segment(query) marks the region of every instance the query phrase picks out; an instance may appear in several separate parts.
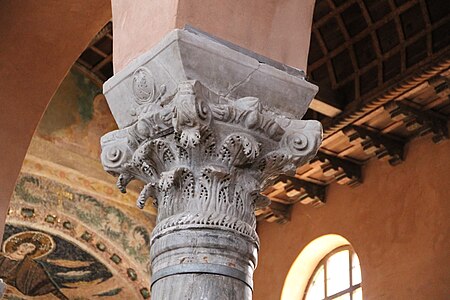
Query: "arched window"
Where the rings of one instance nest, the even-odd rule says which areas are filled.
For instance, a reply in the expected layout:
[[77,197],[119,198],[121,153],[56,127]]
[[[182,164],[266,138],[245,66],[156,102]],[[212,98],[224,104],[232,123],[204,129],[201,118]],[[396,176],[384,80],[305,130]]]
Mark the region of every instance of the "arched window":
[[326,255],[319,263],[310,279],[304,296],[304,300],[362,300],[362,291],[361,284],[362,280],[359,259],[351,246],[347,245],[335,249]]

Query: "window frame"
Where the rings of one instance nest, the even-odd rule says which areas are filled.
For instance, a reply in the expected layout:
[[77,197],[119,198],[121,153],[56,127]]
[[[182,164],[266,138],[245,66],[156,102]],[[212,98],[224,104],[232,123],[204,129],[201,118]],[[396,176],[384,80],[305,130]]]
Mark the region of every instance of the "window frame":
[[[348,293],[350,294],[350,299],[353,300],[353,292],[361,287],[362,281],[362,277],[360,283],[353,285],[353,276],[352,272],[353,262],[353,253],[359,258],[353,248],[349,245],[345,245],[336,248],[331,251],[326,255],[322,258],[315,268],[308,281],[302,300],[306,300],[307,295],[310,287],[315,276],[319,269],[322,265],[324,269],[324,292],[325,298],[322,300],[331,300]],[[329,296],[327,296],[327,262],[330,257],[337,253],[345,250],[349,250],[349,271],[350,287],[346,289]],[[361,272],[361,265],[359,265],[360,270]]]

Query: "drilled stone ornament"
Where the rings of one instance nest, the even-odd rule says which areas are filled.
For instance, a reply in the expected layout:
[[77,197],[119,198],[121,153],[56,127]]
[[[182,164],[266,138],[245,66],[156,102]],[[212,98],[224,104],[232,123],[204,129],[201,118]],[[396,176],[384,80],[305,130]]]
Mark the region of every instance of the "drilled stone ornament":
[[[136,122],[150,127],[146,135],[136,134],[139,129],[135,126],[109,133],[102,138],[103,151],[102,160],[106,170],[119,176],[117,185],[124,193],[127,185],[134,177],[147,183],[138,198],[138,206],[142,208],[149,197],[153,197],[160,211],[158,221],[170,215],[175,201],[179,202],[176,207],[183,210],[196,209],[203,211],[211,210],[226,214],[233,210],[222,205],[221,199],[228,199],[226,205],[236,203],[236,211],[246,205],[238,204],[243,200],[235,199],[250,197],[243,195],[236,196],[233,192],[243,184],[248,193],[254,195],[263,189],[268,180],[282,173],[293,169],[299,164],[313,157],[320,141],[321,126],[315,121],[289,120],[284,128],[273,120],[273,115],[263,112],[257,98],[244,98],[222,104],[208,103],[199,92],[204,88],[197,81],[188,81],[180,84],[179,89],[172,101],[151,112],[145,112],[146,119],[141,118]],[[160,131],[152,123],[163,111],[168,125],[163,123],[160,127],[169,134]],[[235,181],[238,174],[240,179],[229,188],[230,182]],[[224,196],[213,200],[215,194]],[[252,210],[245,214],[253,215]],[[245,199],[251,203],[253,200]]]
[[[140,180],[145,184],[137,200],[137,207],[143,208],[151,197],[158,210],[157,224],[153,231],[151,241],[152,287],[152,299],[169,299],[192,298],[199,293],[212,299],[224,288],[223,282],[227,281],[235,287],[234,299],[251,299],[252,271],[256,268],[259,241],[256,231],[255,209],[267,205],[269,201],[259,194],[280,174],[295,171],[296,167],[314,157],[321,141],[322,126],[316,121],[304,121],[285,116],[267,104],[286,101],[290,96],[309,98],[311,85],[275,69],[270,71],[277,75],[276,93],[262,94],[261,88],[272,88],[267,80],[263,83],[250,77],[260,69],[266,74],[272,74],[262,66],[257,67],[236,84],[209,80],[219,75],[210,73],[213,66],[206,67],[207,75],[202,69],[192,70],[187,65],[182,68],[186,74],[190,72],[197,74],[198,80],[187,78],[174,82],[170,80],[180,75],[179,66],[174,67],[170,77],[159,69],[159,76],[150,76],[150,70],[141,66],[135,71],[129,70],[130,80],[118,79],[121,86],[110,90],[117,93],[108,100],[121,128],[102,137],[102,150],[101,159],[106,171],[118,177],[117,186],[122,192],[126,192],[126,186],[133,179]],[[240,77],[242,57],[234,57],[229,49],[216,49],[217,43],[200,39],[199,48],[182,50],[184,38],[187,45],[199,42],[195,36],[183,32],[173,44],[165,41],[170,46],[177,43],[185,64],[191,52],[207,50],[201,57],[213,64],[222,56],[231,55],[226,59],[231,68],[236,60],[236,76]],[[140,99],[135,116],[128,115],[128,108],[123,110],[123,103],[128,100],[122,96],[131,83],[134,99]],[[158,66],[165,62],[165,68],[170,70],[178,61],[164,59],[164,51],[155,51],[155,57],[147,64],[153,66],[152,73],[158,73]],[[189,280],[189,274],[215,274],[223,277],[205,276],[208,288],[202,289]],[[284,75],[287,86],[291,85],[294,92],[290,94],[279,81]],[[170,287],[174,285],[182,286],[187,292],[175,291],[171,294]],[[244,88],[240,98],[232,95],[235,91]],[[150,86],[168,87],[159,92]],[[233,91],[223,92],[226,87],[233,87]],[[303,108],[296,108],[292,110],[304,112]],[[295,84],[306,87],[305,92]],[[267,96],[273,94],[278,96],[272,99]],[[250,86],[245,93],[245,84]],[[263,100],[253,94],[260,94]],[[161,78],[166,78],[166,82],[161,82]],[[210,52],[216,53],[208,58]],[[159,56],[162,61],[157,63]],[[168,53],[175,51],[167,49]]]

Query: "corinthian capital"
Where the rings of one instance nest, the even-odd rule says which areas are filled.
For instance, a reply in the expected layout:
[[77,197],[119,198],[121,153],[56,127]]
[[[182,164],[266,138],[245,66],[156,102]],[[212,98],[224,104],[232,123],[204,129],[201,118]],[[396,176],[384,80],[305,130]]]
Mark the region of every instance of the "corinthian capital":
[[[145,185],[136,203],[141,209],[149,198],[153,198],[158,210],[157,224],[152,237],[153,257],[160,255],[162,250],[154,242],[167,234],[182,230],[211,229],[237,234],[253,245],[245,251],[252,262],[250,267],[245,262],[235,267],[245,274],[256,266],[256,257],[250,248],[259,248],[254,209],[269,204],[260,194],[278,175],[293,171],[301,164],[314,157],[321,141],[321,125],[316,121],[298,120],[304,113],[317,90],[315,86],[305,81],[300,72],[285,66],[270,65],[270,61],[261,62],[255,58],[200,35],[181,30],[172,33],[157,47],[137,60],[105,84],[105,94],[120,129],[102,136],[102,162],[106,171],[118,177],[117,187],[124,193],[130,180],[137,179],[143,181]],[[160,267],[156,261],[153,265],[154,272],[172,263],[167,262]],[[218,259],[217,264],[225,266],[229,256]]]
[[102,162],[106,171],[119,176],[117,186],[124,192],[129,181],[136,178],[146,183],[137,201],[138,207],[143,208],[147,199],[152,197],[159,211],[158,216],[159,221],[180,213],[187,212],[213,215],[217,218],[229,218],[242,221],[254,227],[253,209],[266,203],[259,194],[275,176],[294,170],[299,165],[313,157],[320,143],[321,129],[319,122],[296,120],[281,116],[263,108],[258,98],[248,97],[233,99],[215,95],[197,80],[179,82],[176,92],[163,103],[159,99],[142,108],[135,123],[125,128],[109,133],[102,138]]

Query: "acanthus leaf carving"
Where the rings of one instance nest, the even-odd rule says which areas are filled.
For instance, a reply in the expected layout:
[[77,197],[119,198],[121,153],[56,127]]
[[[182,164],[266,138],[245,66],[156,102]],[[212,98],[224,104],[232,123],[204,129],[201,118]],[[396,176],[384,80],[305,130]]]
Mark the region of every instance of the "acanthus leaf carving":
[[124,173],[126,172],[122,173],[118,177],[116,185],[118,188],[122,193],[126,193],[126,188],[129,183],[136,177],[130,173]]
[[241,166],[253,163],[260,154],[260,145],[254,138],[247,134],[243,133],[238,134],[234,133],[226,137],[223,142],[219,153],[220,157],[223,162],[228,163],[233,166]]
[[158,183],[158,188],[162,191],[166,191],[170,188],[174,186],[178,180],[180,180],[183,173],[187,171],[187,169],[182,167],[178,167],[170,171],[162,172]]
[[266,135],[270,138],[278,142],[284,132],[283,128],[273,120],[273,115],[264,114],[258,99],[254,97],[245,97],[233,101],[229,101],[225,104],[213,104],[210,108],[215,119],[219,121],[235,124],[238,124],[245,128],[249,129],[253,131],[260,132]]
[[141,191],[136,202],[137,207],[141,209],[143,209],[148,199],[149,198],[156,195],[156,191],[155,184],[152,182],[148,183],[147,183]]
[[[153,197],[158,208],[158,223],[168,218],[176,220],[184,224],[187,215],[192,216],[199,215],[198,220],[235,230],[242,225],[230,226],[224,224],[235,217],[255,230],[256,224],[254,208],[269,204],[259,193],[275,176],[294,170],[300,164],[314,157],[321,140],[321,127],[319,122],[293,120],[282,118],[262,107],[258,99],[254,97],[246,97],[238,99],[228,99],[217,97],[209,99],[204,96],[212,94],[197,81],[187,81],[179,84],[177,93],[164,101],[157,99],[142,110],[136,122],[128,127],[106,135],[102,140],[102,161],[106,171],[119,176],[117,187],[125,193],[127,184],[134,178],[144,181],[145,185],[136,204],[142,208],[148,198]],[[189,217],[190,222],[196,222],[197,217]],[[203,216],[209,216],[205,221]]]
[[[256,231],[255,209],[269,205],[269,200],[260,193],[271,180],[283,173],[292,172],[302,163],[314,156],[320,143],[321,126],[315,122],[295,120],[296,116],[303,116],[317,89],[296,70],[210,37],[205,33],[183,29],[174,31],[152,50],[137,59],[105,83],[104,90],[108,103],[120,129],[105,136],[102,140],[102,161],[106,171],[118,177],[117,186],[123,193],[134,178],[145,183],[136,204],[142,209],[151,198],[157,209],[156,225],[150,240],[153,296],[163,299],[167,298],[161,287],[185,277],[178,271],[208,273],[207,282],[223,284],[223,276],[232,277],[244,283],[235,286],[249,295],[253,285],[251,278],[257,263],[259,240]],[[189,288],[192,287],[189,274]]]

